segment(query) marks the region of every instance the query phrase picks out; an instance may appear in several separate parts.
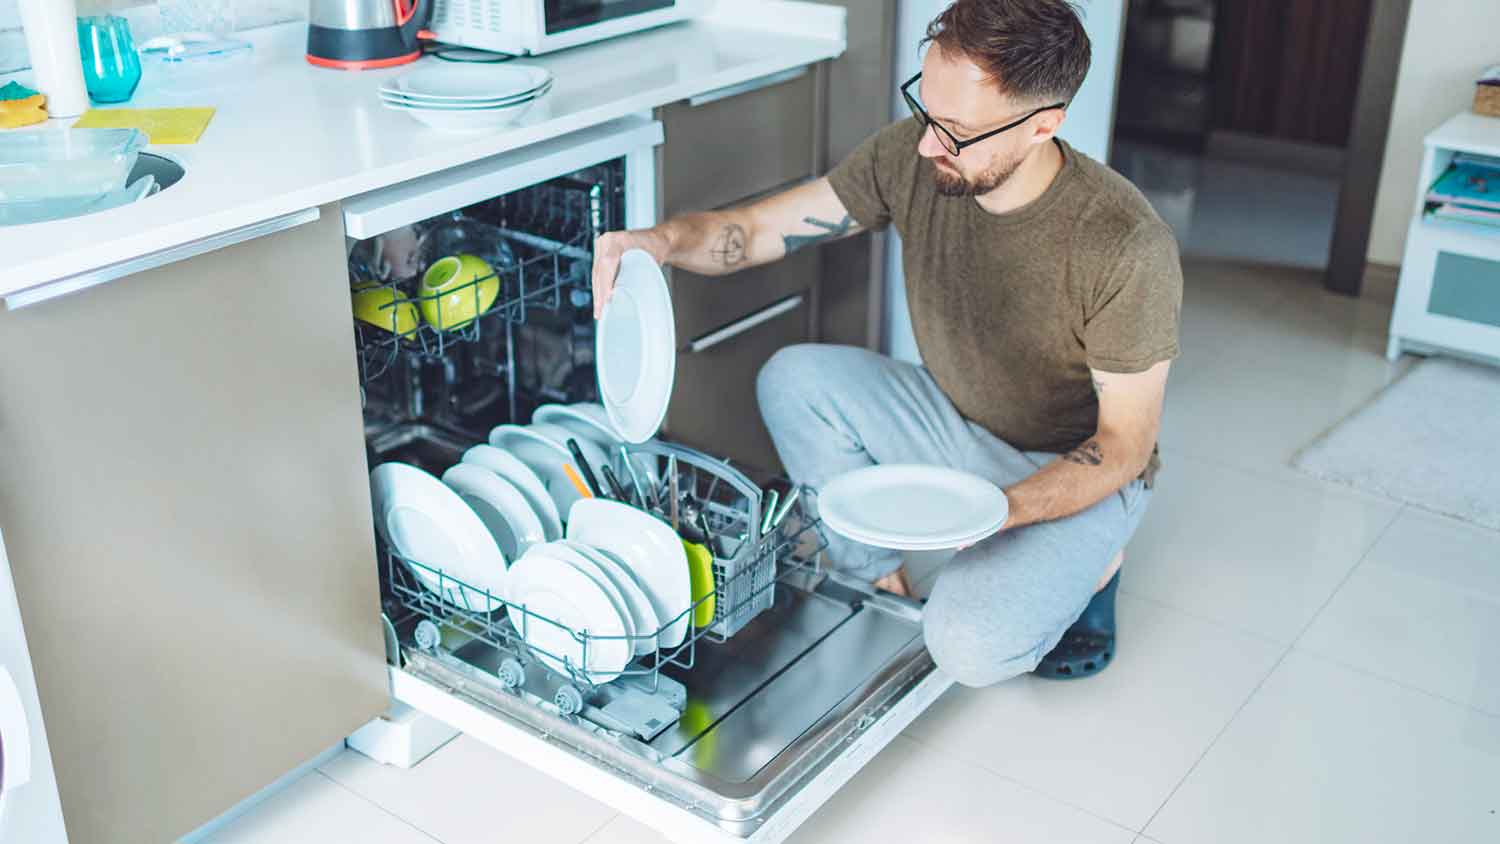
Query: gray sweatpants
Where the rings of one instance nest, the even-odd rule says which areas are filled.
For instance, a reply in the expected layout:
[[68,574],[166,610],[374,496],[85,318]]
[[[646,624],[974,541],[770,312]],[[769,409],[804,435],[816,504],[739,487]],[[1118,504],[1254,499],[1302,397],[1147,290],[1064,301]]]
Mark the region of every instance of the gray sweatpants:
[[[853,347],[798,344],[773,355],[758,376],[758,400],[769,431],[792,480],[816,488],[841,473],[878,463],[916,463],[944,465],[973,472],[1005,488],[1027,477],[1057,455],[1019,451],[960,415],[926,369]],[[1083,611],[1110,562],[1136,530],[1151,494],[1138,479],[1089,509],[1067,518],[1002,532],[958,553],[940,572],[923,613],[925,642],[938,665],[965,686],[986,686],[1032,670]],[[830,534],[827,557],[833,568],[870,581],[895,571],[902,563],[900,552],[869,547]]]

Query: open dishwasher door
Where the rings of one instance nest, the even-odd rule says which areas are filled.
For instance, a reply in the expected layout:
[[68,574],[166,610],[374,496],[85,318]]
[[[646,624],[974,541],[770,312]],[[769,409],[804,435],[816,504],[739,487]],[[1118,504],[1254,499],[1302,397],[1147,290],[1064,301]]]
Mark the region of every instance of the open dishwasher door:
[[555,706],[536,703],[544,689],[508,689],[495,678],[500,655],[480,641],[451,650],[402,643],[403,666],[390,668],[394,697],[608,804],[677,842],[782,842],[951,685],[951,679],[937,671],[922,642],[919,607],[824,575],[815,583],[781,582],[773,605],[729,641],[699,643],[692,669],[665,668],[662,683],[678,682],[685,697],[681,718],[651,739],[601,725],[608,718],[561,714]]
[[421,564],[392,555],[386,577],[396,604],[408,611],[395,618],[394,697],[578,788],[679,842],[782,842],[952,683],[936,669],[924,646],[919,605],[828,574],[820,566],[825,537],[806,492],[794,514],[769,532],[752,526],[774,523],[757,485],[730,465],[681,446],[651,442],[631,455],[651,457],[676,472],[683,499],[718,536],[750,536],[750,541],[720,544],[714,572],[717,600],[712,623],[697,627],[680,645],[644,656],[624,674],[596,686],[582,671],[565,675],[541,666],[505,620],[452,607],[409,581],[408,569]]

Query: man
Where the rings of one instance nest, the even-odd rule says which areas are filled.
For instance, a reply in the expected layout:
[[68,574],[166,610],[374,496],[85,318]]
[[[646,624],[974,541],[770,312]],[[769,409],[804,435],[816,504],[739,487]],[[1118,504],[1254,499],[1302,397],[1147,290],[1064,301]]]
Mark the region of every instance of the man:
[[[607,306],[621,253],[632,247],[699,274],[723,274],[772,261],[807,245],[894,223],[902,237],[908,301],[923,368],[854,348],[808,345],[785,348],[768,361],[757,383],[762,413],[791,478],[816,488],[834,476],[873,463],[937,463],[981,474],[1004,488],[1010,511],[1003,531],[958,553],[939,573],[924,611],[924,638],[938,665],[962,683],[982,687],[1037,668],[1050,677],[1078,677],[1103,669],[1113,653],[1113,598],[1124,547],[1144,513],[1158,464],[1155,446],[1170,361],[1176,356],[1182,280],[1174,237],[1137,190],[1112,170],[1081,155],[1055,137],[1089,64],[1090,44],[1073,7],[1064,0],[958,0],[930,24],[922,73],[902,87],[914,116],[869,139],[826,177],[741,208],[680,216],[652,229],[606,234],[597,242],[593,283],[597,311]],[[831,537],[829,559],[836,568],[898,594],[912,593],[899,554]],[[744,243],[742,251],[716,248],[722,242]]]

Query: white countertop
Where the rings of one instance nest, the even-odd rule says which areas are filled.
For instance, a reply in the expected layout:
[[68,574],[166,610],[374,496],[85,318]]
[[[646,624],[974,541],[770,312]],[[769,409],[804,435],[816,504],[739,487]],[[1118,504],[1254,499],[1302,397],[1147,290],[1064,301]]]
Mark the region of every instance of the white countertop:
[[214,106],[218,110],[198,144],[153,146],[148,150],[175,159],[187,169],[182,181],[164,192],[127,207],[66,220],[0,228],[0,297],[526,146],[692,96],[839,55],[844,49],[844,11],[838,7],[794,2],[723,2],[709,17],[523,61],[547,67],[556,77],[553,90],[516,125],[484,133],[450,133],[429,129],[404,114],[380,107],[378,85],[415,65],[380,71],[349,72],[316,68],[304,62],[305,24],[287,24],[246,34],[256,45],[253,65],[239,78],[194,95],[170,92],[147,76],[128,107]]

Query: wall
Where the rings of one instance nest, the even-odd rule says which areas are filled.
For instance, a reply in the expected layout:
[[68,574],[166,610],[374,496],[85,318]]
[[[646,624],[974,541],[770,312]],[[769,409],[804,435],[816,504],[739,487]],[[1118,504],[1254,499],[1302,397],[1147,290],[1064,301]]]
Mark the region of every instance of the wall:
[[[158,34],[196,28],[246,29],[305,17],[309,0],[76,0],[80,14],[98,14],[110,11],[130,10],[132,34],[138,42]],[[0,75],[29,66],[17,6],[18,0],[0,0]]]
[[1423,148],[1422,137],[1455,113],[1470,108],[1475,80],[1485,67],[1500,63],[1500,42],[1495,38],[1500,29],[1500,0],[1412,0],[1377,198],[1367,260],[1383,264],[1398,264],[1402,259]]
[[[1085,26],[1092,43],[1091,69],[1070,108],[1060,135],[1078,150],[1100,161],[1108,161],[1114,114],[1126,0],[1080,0]],[[887,260],[885,304],[882,350],[896,358],[916,362],[920,359],[912,331],[905,292],[899,237],[891,229]],[[896,79],[899,85],[920,69],[919,43],[929,22],[948,5],[949,0],[900,0],[896,49]],[[909,113],[898,91],[892,91],[892,114],[899,118]]]

